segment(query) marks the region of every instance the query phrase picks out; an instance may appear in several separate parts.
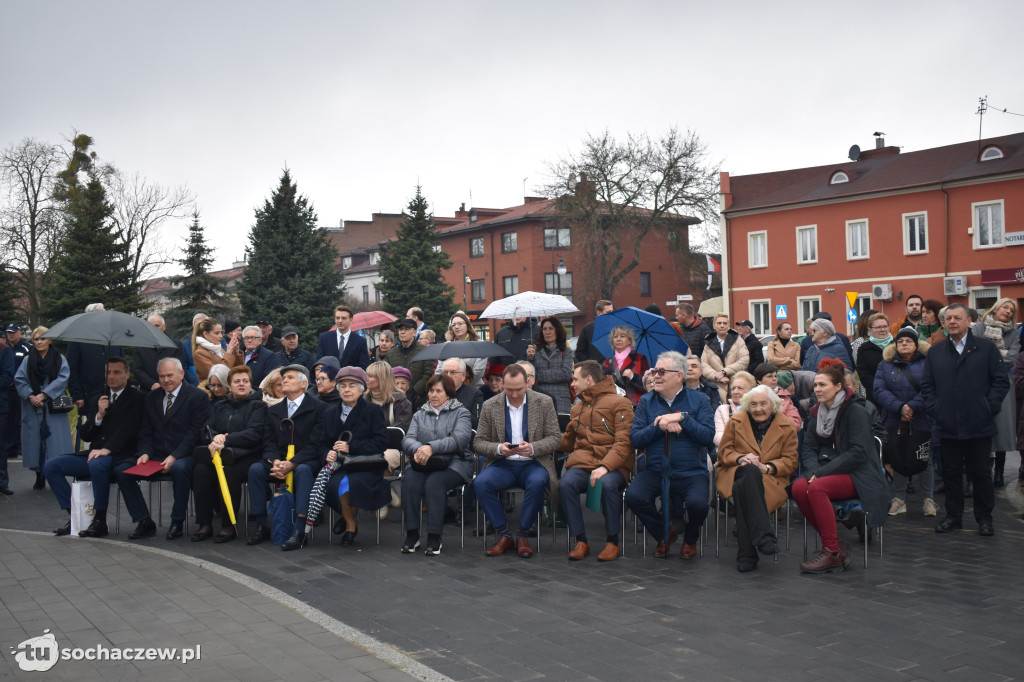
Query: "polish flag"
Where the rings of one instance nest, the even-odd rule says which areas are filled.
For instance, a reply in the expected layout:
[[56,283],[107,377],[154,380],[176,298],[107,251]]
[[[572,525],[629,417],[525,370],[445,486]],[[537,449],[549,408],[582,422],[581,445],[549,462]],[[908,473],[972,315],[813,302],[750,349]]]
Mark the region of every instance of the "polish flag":
[[713,272],[717,273],[721,273],[721,264],[710,256],[711,255],[706,255],[707,263],[707,269],[709,274]]

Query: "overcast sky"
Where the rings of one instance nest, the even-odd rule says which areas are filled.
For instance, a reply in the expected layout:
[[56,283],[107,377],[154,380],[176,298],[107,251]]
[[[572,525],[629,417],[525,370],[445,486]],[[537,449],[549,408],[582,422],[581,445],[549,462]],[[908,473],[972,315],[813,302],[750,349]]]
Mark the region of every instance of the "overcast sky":
[[[58,143],[78,131],[92,135],[101,158],[164,185],[186,185],[193,190],[220,268],[241,257],[255,210],[270,195],[286,165],[317,211],[321,226],[403,209],[420,182],[437,215],[450,215],[461,205],[484,207],[516,206],[544,180],[545,163],[577,148],[587,132],[662,132],[673,126],[698,132],[724,170],[736,175],[843,162],[850,146],[873,147],[873,131],[885,131],[887,142],[910,151],[978,138],[978,97],[988,94],[990,104],[1024,114],[1023,2],[903,2],[798,3],[730,2],[379,2],[79,2],[0,1],[0,147],[29,136]],[[984,118],[984,137],[1024,131],[1024,117],[992,112]],[[185,222],[165,230],[168,245],[181,244],[187,231]]]

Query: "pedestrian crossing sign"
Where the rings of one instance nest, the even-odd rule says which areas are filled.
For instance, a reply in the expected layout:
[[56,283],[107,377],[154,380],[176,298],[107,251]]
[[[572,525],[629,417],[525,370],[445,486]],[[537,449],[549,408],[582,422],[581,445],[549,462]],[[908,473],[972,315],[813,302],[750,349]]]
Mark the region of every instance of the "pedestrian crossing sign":
[[787,305],[776,305],[776,312],[775,317],[780,320],[787,319]]

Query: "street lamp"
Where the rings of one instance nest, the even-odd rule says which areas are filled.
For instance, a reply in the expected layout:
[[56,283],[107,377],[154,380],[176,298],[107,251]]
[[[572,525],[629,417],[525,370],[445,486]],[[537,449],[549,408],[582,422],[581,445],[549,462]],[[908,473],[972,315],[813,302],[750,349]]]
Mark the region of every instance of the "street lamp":
[[463,273],[463,310],[465,311],[467,307],[466,285],[472,281],[467,274],[466,267],[463,263],[462,267]]
[[564,263],[563,256],[559,254],[557,270],[554,262],[555,252],[552,250],[552,273],[556,275],[555,284],[556,293],[561,295],[561,284],[560,280],[563,275],[567,274],[567,269]]

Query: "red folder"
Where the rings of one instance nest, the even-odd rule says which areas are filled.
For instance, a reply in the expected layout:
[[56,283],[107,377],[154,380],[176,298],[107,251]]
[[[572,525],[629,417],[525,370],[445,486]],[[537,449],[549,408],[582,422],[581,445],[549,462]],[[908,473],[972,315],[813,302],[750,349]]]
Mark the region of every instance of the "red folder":
[[163,469],[163,462],[159,460],[151,460],[145,463],[137,465],[126,470],[124,473],[144,477],[148,477],[161,472]]

